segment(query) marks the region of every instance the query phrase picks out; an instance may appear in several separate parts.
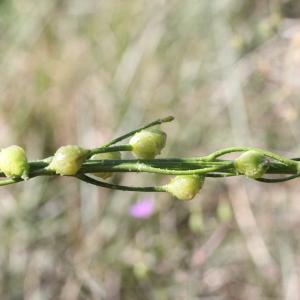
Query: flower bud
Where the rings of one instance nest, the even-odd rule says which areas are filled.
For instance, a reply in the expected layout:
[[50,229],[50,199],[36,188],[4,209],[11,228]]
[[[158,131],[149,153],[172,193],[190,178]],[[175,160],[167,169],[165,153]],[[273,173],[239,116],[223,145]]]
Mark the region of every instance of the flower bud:
[[143,130],[139,132],[138,132],[130,139],[129,143],[132,147],[132,154],[139,159],[152,159],[157,155],[161,153],[161,150],[165,147],[166,141],[166,137],[167,139],[166,133],[158,129],[149,129],[147,130]]
[[189,200],[193,199],[202,187],[203,186],[205,177],[201,175],[181,175],[174,177],[165,187],[167,191],[177,198],[181,200]]
[[238,172],[238,173],[243,174],[248,177],[253,179],[262,177],[265,174],[269,167],[269,160],[261,153],[255,150],[249,150],[240,155],[234,162],[235,167]]
[[21,177],[24,179],[28,178],[28,175],[29,167],[24,149],[16,145],[13,145],[8,147],[1,150],[0,155],[0,170],[8,177]]
[[[89,159],[94,160],[117,160],[121,159],[121,153],[119,152],[109,152],[107,153],[101,153],[95,154]],[[94,173],[92,174],[103,179],[106,179],[112,176],[113,173],[111,172],[97,172],[99,173]]]
[[51,162],[47,168],[48,170],[55,171],[57,175],[58,174],[63,175],[61,176],[68,175],[75,175],[81,167],[82,164],[86,158],[88,154],[88,151],[78,146],[74,145],[66,145],[68,146],[63,146],[58,149],[55,154]]

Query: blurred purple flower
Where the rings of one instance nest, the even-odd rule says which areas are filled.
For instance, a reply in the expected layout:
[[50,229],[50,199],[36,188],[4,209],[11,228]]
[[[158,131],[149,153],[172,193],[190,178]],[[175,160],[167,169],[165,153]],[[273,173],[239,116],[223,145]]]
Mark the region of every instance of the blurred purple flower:
[[150,217],[153,214],[154,210],[154,204],[153,199],[147,198],[144,199],[135,203],[129,207],[129,215],[135,218],[141,219],[145,219]]

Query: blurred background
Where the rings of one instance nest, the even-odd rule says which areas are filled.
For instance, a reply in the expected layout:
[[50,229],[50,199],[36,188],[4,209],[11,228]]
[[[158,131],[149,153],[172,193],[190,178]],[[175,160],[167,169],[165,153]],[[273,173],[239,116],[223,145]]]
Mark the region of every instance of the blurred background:
[[[298,0],[151,0],[101,0],[41,0],[0,0],[0,147],[16,144],[25,147],[29,158],[36,159],[49,155],[62,144],[78,144],[85,147],[95,147],[119,135],[160,117],[171,115],[176,117],[175,122],[162,126],[168,135],[168,144],[161,157],[178,157],[204,155],[223,147],[244,145],[261,147],[291,157],[300,156],[300,97],[300,5]],[[105,190],[67,178],[40,178],[0,189],[0,299],[18,300],[63,299],[154,300],[300,299],[300,185],[295,181],[273,185],[255,182],[241,177],[228,179],[208,179],[201,193],[191,202],[176,201],[167,194],[146,194]],[[138,185],[165,184],[170,178],[143,174],[117,175],[118,182]],[[145,214],[135,213],[139,205],[148,207]]]

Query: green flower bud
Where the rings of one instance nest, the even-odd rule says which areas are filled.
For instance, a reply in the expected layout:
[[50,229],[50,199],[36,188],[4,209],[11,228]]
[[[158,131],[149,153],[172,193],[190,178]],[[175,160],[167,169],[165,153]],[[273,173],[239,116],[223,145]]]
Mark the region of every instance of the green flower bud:
[[68,175],[75,175],[81,167],[82,164],[85,160],[88,154],[88,150],[86,150],[78,146],[74,145],[66,145],[68,146],[63,146],[58,149],[55,154],[51,162],[47,168],[48,170],[55,171],[57,175],[58,174],[63,175],[61,176]]
[[249,150],[240,155],[234,162],[235,167],[238,172],[238,173],[243,174],[248,177],[253,179],[262,177],[265,174],[269,167],[269,160],[261,153],[255,150]]
[[[121,159],[121,153],[119,152],[110,152],[108,153],[99,153],[94,155],[89,159],[94,160],[117,160]],[[112,176],[113,173],[111,172],[97,172],[99,173],[94,173],[92,174],[103,179],[106,179]]]
[[24,149],[18,146],[14,145],[8,147],[1,150],[0,155],[0,168],[3,173],[8,177],[22,177],[23,179],[27,179],[28,175],[29,167]]
[[132,152],[137,158],[142,159],[152,159],[157,155],[161,153],[161,150],[165,147],[166,141],[166,137],[167,139],[166,133],[158,129],[150,129],[146,130],[143,130],[139,132],[138,132],[130,139],[129,144],[133,147]]
[[193,199],[202,187],[203,186],[205,177],[201,175],[181,175],[174,177],[165,187],[167,191],[177,198],[181,200],[189,200]]

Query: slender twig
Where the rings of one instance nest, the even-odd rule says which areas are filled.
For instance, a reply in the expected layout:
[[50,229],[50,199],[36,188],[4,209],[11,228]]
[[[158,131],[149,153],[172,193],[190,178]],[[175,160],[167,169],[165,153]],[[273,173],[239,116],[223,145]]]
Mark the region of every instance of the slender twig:
[[76,177],[85,182],[98,186],[102,187],[116,190],[129,191],[149,192],[164,192],[166,191],[164,187],[162,186],[141,187],[137,187],[120,185],[109,183],[94,179],[89,176],[82,174],[78,174]]
[[166,118],[159,119],[148,124],[135,130],[129,132],[119,137],[114,139],[108,143],[104,144],[101,148],[105,148],[112,145],[117,143],[133,135],[138,132],[151,127],[165,123],[170,122],[174,120],[174,117],[172,116],[167,116],[169,117],[164,117]]

